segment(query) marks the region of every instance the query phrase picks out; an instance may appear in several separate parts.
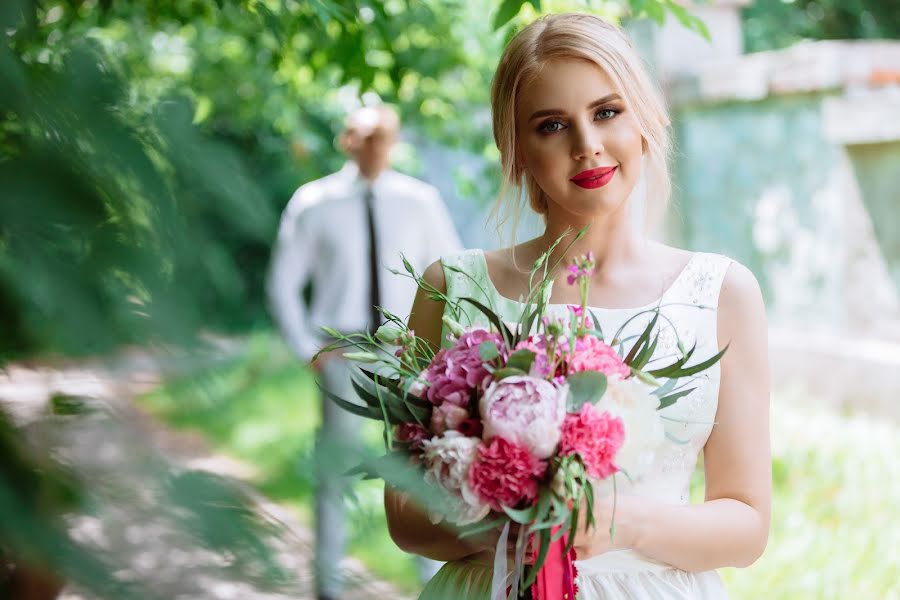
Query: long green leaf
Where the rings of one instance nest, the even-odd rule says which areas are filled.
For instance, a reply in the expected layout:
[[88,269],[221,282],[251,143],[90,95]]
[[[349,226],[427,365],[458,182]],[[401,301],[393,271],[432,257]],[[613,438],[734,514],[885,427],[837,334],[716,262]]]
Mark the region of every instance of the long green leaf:
[[509,329],[492,310],[480,302],[470,297],[465,297],[460,299],[461,302],[468,302],[477,308],[484,314],[501,335],[506,343],[511,346],[512,342],[512,333]]
[[702,362],[692,366],[679,369],[673,373],[667,375],[665,376],[679,378],[686,377],[704,371],[718,362],[724,355],[728,349],[728,345],[724,349],[712,357]]
[[543,530],[538,534],[539,540],[539,545],[537,557],[534,562],[530,567],[529,575],[526,579],[523,587],[527,589],[533,584],[538,574],[546,559],[550,545],[550,539],[551,535],[549,530]]
[[362,417],[378,421],[383,421],[383,418],[381,414],[368,407],[356,404],[345,400],[339,397],[320,386],[321,391],[325,394],[327,398],[336,403],[338,406],[347,411]]
[[631,365],[635,357],[644,344],[648,343],[651,334],[659,318],[659,312],[657,311],[654,316],[640,336],[635,344],[624,360],[625,363]]
[[632,368],[641,370],[650,361],[657,347],[659,339],[659,335],[655,335],[651,344],[647,345],[640,351],[631,364]]
[[693,392],[696,388],[692,388],[685,390],[660,398],[660,403],[657,410],[661,410],[675,403],[679,399]]
[[660,378],[670,378],[672,377],[671,373],[677,372],[693,355],[697,347],[696,342],[691,348],[691,349],[684,354],[680,359],[670,365],[652,370],[648,372],[652,376]]

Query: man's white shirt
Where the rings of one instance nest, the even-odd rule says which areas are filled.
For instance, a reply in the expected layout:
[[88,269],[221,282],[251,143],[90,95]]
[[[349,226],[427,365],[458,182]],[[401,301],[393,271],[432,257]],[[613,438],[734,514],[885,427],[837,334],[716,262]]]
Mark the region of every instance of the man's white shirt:
[[[369,238],[366,212],[365,193],[370,184],[373,194],[373,210],[380,267],[379,282],[381,306],[404,319],[409,315],[417,286],[412,279],[392,274],[389,269],[404,271],[400,254],[404,255],[419,273],[441,256],[458,251],[462,246],[448,212],[436,188],[414,178],[389,170],[385,171],[371,184],[361,177],[355,164],[350,161],[338,172],[302,186],[295,192],[283,213],[274,249],[268,283],[268,294],[273,315],[294,352],[303,360],[309,360],[327,340],[320,327],[329,326],[343,332],[363,331],[368,327],[370,290]],[[312,284],[312,297],[308,306],[302,301],[302,289],[308,282]]]

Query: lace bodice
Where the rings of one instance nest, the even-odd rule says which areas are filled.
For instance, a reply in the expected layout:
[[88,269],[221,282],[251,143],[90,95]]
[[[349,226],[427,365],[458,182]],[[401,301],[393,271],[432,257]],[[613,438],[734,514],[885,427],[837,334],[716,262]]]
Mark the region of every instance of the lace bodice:
[[[608,343],[619,328],[625,327],[616,338],[625,339],[640,334],[653,316],[648,310],[660,305],[659,343],[649,366],[668,364],[677,353],[678,336],[687,349],[697,342],[697,348],[687,365],[696,364],[714,355],[719,350],[717,340],[717,307],[720,288],[731,260],[721,255],[695,252],[683,270],[657,301],[641,307],[616,309],[593,307],[589,309],[599,322]],[[694,391],[661,411],[666,429],[666,440],[657,453],[650,469],[638,480],[630,483],[619,480],[619,491],[653,497],[660,501],[675,504],[689,503],[689,484],[699,456],[712,430],[718,405],[720,369],[718,364],[695,377]],[[520,302],[501,296],[489,278],[487,266],[482,250],[468,250],[442,259],[449,298],[472,297],[489,306],[506,321],[516,321],[523,307]],[[486,320],[476,308],[466,304],[460,317],[463,325],[486,325]],[[549,304],[547,316],[565,316],[568,307],[561,304]],[[628,349],[633,341],[624,344]]]

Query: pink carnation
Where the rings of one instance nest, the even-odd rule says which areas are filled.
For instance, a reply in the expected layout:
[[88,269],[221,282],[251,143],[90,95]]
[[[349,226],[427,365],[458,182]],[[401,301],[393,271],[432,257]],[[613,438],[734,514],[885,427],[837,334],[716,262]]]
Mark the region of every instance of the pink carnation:
[[584,462],[588,474],[595,479],[603,479],[618,471],[614,461],[617,453],[624,442],[625,434],[623,422],[620,418],[611,416],[608,412],[599,412],[593,404],[585,403],[578,413],[568,414],[563,422],[559,450],[559,455],[579,454]]
[[576,340],[574,352],[567,358],[568,372],[593,371],[600,372],[609,377],[627,378],[631,373],[630,369],[618,355],[612,347],[593,336],[585,336]]
[[546,463],[533,456],[526,448],[497,437],[479,447],[476,458],[469,469],[468,480],[470,488],[495,511],[502,511],[501,505],[513,508],[524,502],[531,505],[537,497],[539,478],[543,476],[547,467]]
[[443,402],[450,402],[461,407],[467,407],[473,391],[486,386],[490,378],[490,374],[485,368],[479,352],[480,343],[491,340],[501,346],[501,339],[499,335],[483,329],[473,329],[463,334],[452,347],[440,350],[424,373],[424,377],[430,384],[426,393],[427,399],[437,406]]

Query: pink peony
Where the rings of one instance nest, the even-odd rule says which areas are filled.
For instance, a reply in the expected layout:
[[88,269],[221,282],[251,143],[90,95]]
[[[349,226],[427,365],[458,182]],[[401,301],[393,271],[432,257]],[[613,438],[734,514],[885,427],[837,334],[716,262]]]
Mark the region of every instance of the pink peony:
[[559,450],[560,455],[580,454],[588,474],[595,479],[604,479],[619,470],[614,462],[617,453],[624,441],[625,436],[624,425],[620,418],[611,416],[608,412],[600,412],[591,403],[585,403],[578,413],[568,414],[563,422]]
[[495,511],[502,511],[501,505],[514,508],[524,501],[530,505],[535,501],[538,491],[538,481],[545,473],[547,464],[533,456],[526,448],[498,437],[479,447],[474,461],[469,469],[468,480],[470,488]]
[[452,347],[440,350],[424,373],[425,378],[430,384],[425,396],[435,405],[445,402],[450,402],[461,407],[467,407],[473,391],[486,385],[491,375],[485,368],[479,352],[481,342],[492,341],[501,346],[501,337],[484,329],[473,329],[463,334]]
[[593,336],[585,336],[576,340],[574,352],[567,357],[568,372],[593,371],[600,372],[609,377],[627,378],[631,372],[629,367],[625,364],[612,347]]
[[499,437],[527,449],[537,458],[545,459],[552,455],[559,439],[561,425],[565,416],[565,408],[568,391],[567,386],[559,387],[543,379],[526,376],[513,376],[491,383],[480,400],[480,411],[484,427],[484,440]]
[[437,406],[433,409],[430,424],[431,430],[434,435],[442,435],[448,430],[458,430],[461,423],[470,417],[468,410],[450,402],[446,402]]

